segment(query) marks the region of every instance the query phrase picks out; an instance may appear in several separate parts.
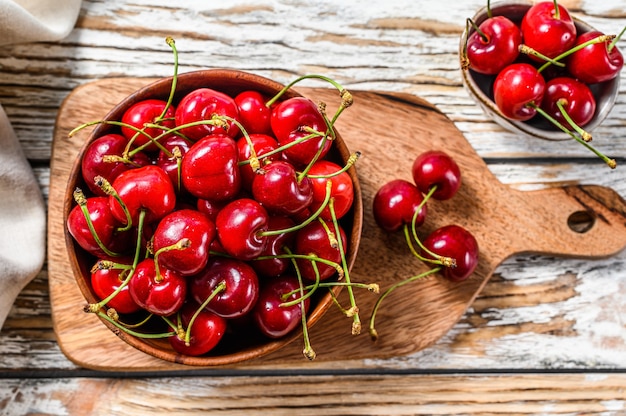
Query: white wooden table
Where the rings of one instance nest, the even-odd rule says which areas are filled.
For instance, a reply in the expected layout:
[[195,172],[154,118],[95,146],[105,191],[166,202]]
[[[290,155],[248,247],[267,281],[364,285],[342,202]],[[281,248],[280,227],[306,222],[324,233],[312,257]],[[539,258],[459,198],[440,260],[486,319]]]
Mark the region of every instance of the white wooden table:
[[[51,323],[47,268],[19,295],[0,336],[0,414],[109,415],[171,413],[249,414],[259,410],[277,414],[626,414],[626,251],[604,260],[565,259],[521,254],[504,262],[460,322],[434,346],[408,356],[328,365],[320,364],[267,371],[200,369],[183,373],[134,374],[97,372],[75,366],[59,349]],[[180,53],[180,72],[217,67],[235,68],[263,75],[284,83],[306,73],[322,73],[355,90],[399,91],[414,94],[432,102],[454,122],[499,180],[515,188],[526,190],[569,184],[595,184],[610,187],[626,198],[626,87],[623,82],[615,108],[594,135],[597,147],[618,160],[618,168],[611,171],[577,143],[530,140],[507,132],[488,119],[462,88],[457,53],[464,20],[485,4],[482,0],[435,2],[391,0],[385,2],[339,1],[300,2],[275,0],[190,1],[179,3],[162,0],[85,1],[76,29],[62,42],[18,45],[0,50],[0,101],[10,119],[47,197],[51,143],[56,114],[64,98],[77,86],[105,77],[169,77],[173,58],[163,39],[174,36]],[[563,0],[575,16],[608,33],[618,33],[626,24],[626,4],[622,0],[584,1]],[[626,38],[617,44],[626,52]]]

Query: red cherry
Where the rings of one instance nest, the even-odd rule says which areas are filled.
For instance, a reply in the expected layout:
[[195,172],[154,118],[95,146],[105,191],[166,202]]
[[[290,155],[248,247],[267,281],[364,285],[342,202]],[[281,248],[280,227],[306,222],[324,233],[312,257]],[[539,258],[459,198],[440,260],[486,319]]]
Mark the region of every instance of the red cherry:
[[[524,44],[550,58],[554,58],[572,47],[576,40],[576,27],[567,9],[563,5],[558,5],[558,14],[555,6],[556,2],[552,1],[542,1],[531,6],[524,16],[521,23],[521,28]],[[539,60],[541,59],[531,56],[534,59]]]
[[[624,65],[624,59],[622,54],[616,46],[611,47],[612,40],[607,40],[606,42],[591,44],[571,54],[567,59],[567,69],[574,77],[584,83],[590,84],[608,81],[614,79],[620,72]],[[580,45],[603,34],[598,31],[589,31],[578,36],[574,45]]]
[[[264,286],[262,286],[257,303],[253,311],[253,317],[254,321],[263,334],[270,338],[280,338],[288,334],[301,325],[302,319],[302,313],[301,302],[290,306],[279,306],[283,303],[296,300],[300,297],[300,286],[298,280],[294,277],[290,275],[285,275],[277,278],[268,280]],[[304,301],[305,314],[310,306],[310,301],[308,297]],[[283,296],[295,290],[295,292],[287,297]]]
[[217,201],[228,200],[237,195],[241,187],[241,181],[239,169],[237,164],[238,158],[236,143],[231,137],[223,134],[215,134],[203,138],[194,143],[183,158],[181,168],[182,182],[185,189],[195,197]]
[[[455,281],[461,281],[467,279],[474,271],[478,263],[479,250],[477,241],[471,233],[465,229],[457,225],[448,225],[435,230],[423,241],[423,245],[429,250],[438,255],[454,259],[456,263],[456,267],[444,267],[443,272],[444,276],[450,280]],[[429,254],[423,253],[426,258],[433,258]]]
[[[319,221],[314,221],[297,231],[295,239],[294,253],[307,256],[310,255],[333,262],[341,266],[342,262],[341,252],[338,245],[333,243],[326,229],[335,230],[333,223],[328,221],[323,224]],[[316,280],[315,270],[310,259],[297,259],[296,262],[303,278],[312,281]],[[337,270],[330,265],[316,262],[320,280],[326,280],[335,275]],[[347,239],[344,230],[340,227],[340,234],[343,250],[347,253]],[[338,236],[333,237],[338,240]]]
[[[327,132],[327,126],[316,104],[308,98],[300,97],[294,97],[280,103],[273,109],[271,117],[271,127],[278,142],[282,147],[310,135],[310,130],[322,133]],[[283,156],[297,167],[307,165],[319,154],[318,159],[324,158],[331,146],[332,141],[321,137],[315,136],[283,150]]]
[[166,215],[159,223],[154,233],[153,240],[153,249],[155,253],[162,249],[173,245],[184,239],[189,240],[189,245],[181,250],[174,250],[162,251],[158,256],[159,265],[174,270],[184,276],[192,275],[201,271],[207,264],[209,257],[209,248],[216,235],[215,225],[207,216],[196,210],[188,209],[181,209]]
[[160,268],[160,274],[158,277],[154,260],[149,258],[143,260],[138,264],[132,277],[129,283],[129,292],[135,302],[141,307],[147,311],[156,315],[163,316],[171,315],[179,310],[184,303],[187,292],[187,283],[184,277],[174,271],[164,268]]
[[[95,197],[86,198],[86,208],[88,212],[91,223],[98,238],[105,248],[114,253],[119,253],[124,251],[128,248],[130,240],[130,235],[128,232],[118,233],[117,230],[122,225],[113,215],[110,209],[108,197]],[[94,256],[101,257],[106,254],[99,245],[96,240],[90,229],[82,209],[79,205],[75,205],[70,212],[66,221],[66,225],[69,232],[80,247]]]
[[506,66],[514,62],[517,58],[519,54],[519,47],[522,42],[522,33],[518,26],[505,16],[494,16],[483,21],[479,26],[478,30],[472,32],[467,41],[467,58],[470,63],[470,68],[477,72],[490,75],[496,74]]
[[[208,353],[218,345],[226,332],[227,328],[227,323],[225,319],[213,313],[206,310],[199,311],[192,323],[191,321],[199,306],[192,302],[186,302],[181,309],[182,332],[178,333],[171,329],[172,334],[169,338],[170,345],[178,353],[190,356],[200,356]],[[189,339],[187,343],[186,339],[186,334],[188,329],[189,331]],[[188,328],[189,324],[192,327]]]
[[232,201],[222,208],[218,214],[216,220],[216,225],[219,241],[223,249],[230,255],[235,258],[242,260],[251,260],[259,256],[263,251],[267,242],[267,237],[261,234],[268,229],[269,216],[265,208],[256,201],[249,198],[241,198]]
[[95,178],[99,176],[103,177],[111,184],[120,173],[138,166],[144,166],[150,164],[149,159],[144,153],[138,153],[132,159],[136,165],[119,161],[105,161],[105,157],[115,156],[121,159],[127,145],[127,140],[124,136],[117,134],[107,134],[97,138],[88,145],[81,160],[81,174],[90,191],[96,195],[104,196],[105,194],[101,188],[95,184]]
[[293,166],[289,163],[285,161],[275,161],[263,167],[263,172],[256,175],[252,183],[252,194],[255,200],[265,207],[270,213],[282,215],[293,215],[306,209],[311,203],[313,199],[313,190],[310,179],[305,176],[300,179],[298,174]]
[[431,197],[440,200],[445,200],[453,197],[461,186],[461,172],[456,162],[445,152],[436,150],[422,152],[414,161],[412,168],[412,175],[417,188],[424,194],[428,194],[433,187],[437,187]]
[[[313,189],[313,199],[309,207],[310,212],[316,212],[321,206],[326,196],[326,186],[327,181],[331,180],[331,198],[333,198],[333,206],[335,213],[337,219],[342,218],[350,209],[354,200],[354,188],[352,180],[350,176],[347,172],[343,172],[337,175],[335,173],[341,170],[340,166],[328,160],[319,160],[312,165],[308,172],[308,176],[331,176],[328,178],[311,178],[311,182]],[[327,207],[321,211],[320,217],[327,220],[332,220],[330,209]]]
[[[388,182],[379,188],[374,197],[373,204],[373,210],[374,218],[379,227],[388,232],[394,232],[400,229],[406,224],[411,224],[415,213],[424,199],[423,195],[415,185],[403,179],[396,179]],[[427,213],[427,206],[423,205],[416,219],[416,226],[423,224]]]
[[525,121],[535,116],[536,112],[535,106],[540,106],[542,101],[545,89],[545,81],[542,75],[532,65],[525,63],[514,63],[503,69],[496,77],[493,87],[495,103],[504,116],[513,120]]
[[239,111],[239,120],[248,134],[271,134],[271,126],[270,122],[271,114],[271,109],[266,105],[267,99],[260,92],[253,90],[246,90],[235,96],[234,100],[238,107]]
[[190,289],[193,297],[199,304],[203,304],[212,294],[220,283],[225,282],[225,289],[216,294],[208,304],[206,309],[220,316],[230,319],[241,317],[249,313],[257,302],[259,291],[259,282],[256,272],[248,263],[234,259],[218,257],[213,257],[204,270],[192,278],[190,282]]
[[546,90],[541,108],[566,127],[571,129],[575,128],[566,119],[556,103],[560,102],[563,107],[565,111],[578,127],[584,127],[594,116],[596,108],[596,102],[592,92],[587,85],[572,78],[566,77],[560,77],[549,80],[546,85]]
[[[259,157],[271,151],[276,150],[279,146],[275,138],[265,134],[250,134],[249,137],[256,154]],[[253,181],[257,174],[252,169],[249,163],[240,166],[240,170],[242,187],[247,190],[251,190]],[[251,154],[250,145],[244,136],[237,140],[237,145],[239,161],[249,160]],[[261,166],[274,161],[280,160],[282,156],[280,152],[261,159]]]
[[[150,165],[126,171],[116,178],[112,185],[127,208],[131,216],[132,224],[136,225],[141,211],[145,211],[145,223],[149,224],[159,220],[174,210],[176,203],[176,197],[174,188],[167,174],[157,166]],[[126,214],[122,207],[112,194],[108,199],[112,214],[121,222],[126,223]]]
[[[126,279],[131,270],[120,268],[96,268],[91,274],[91,285],[95,294],[102,300],[105,299],[118,289]],[[128,285],[126,285],[111,299],[107,302],[107,306],[122,314],[130,314],[141,310],[140,306],[136,304],[130,294]]]
[[[177,106],[175,115],[176,125],[180,126],[212,119],[214,115],[225,116],[231,119],[239,119],[238,108],[233,98],[221,92],[208,88],[199,88],[192,91],[182,98]],[[203,124],[182,128],[181,132],[190,139],[194,140],[198,140],[208,135],[217,134],[226,134],[232,137],[237,137],[240,133],[238,126],[230,120],[226,122],[226,130],[221,124],[215,125],[207,124]]]
[[[158,137],[168,129],[175,127],[174,114],[175,116],[175,108],[171,106],[167,107],[167,111],[164,112],[167,105],[166,101],[155,99],[147,99],[135,103],[125,111],[121,118],[121,122],[142,130],[144,134],[139,133],[130,127],[122,126],[121,131],[124,136],[129,140],[133,139],[133,147],[138,147],[146,144],[145,151],[158,151],[157,144],[151,143],[150,137],[154,139]],[[164,128],[150,127],[145,127],[145,124],[159,124]]]

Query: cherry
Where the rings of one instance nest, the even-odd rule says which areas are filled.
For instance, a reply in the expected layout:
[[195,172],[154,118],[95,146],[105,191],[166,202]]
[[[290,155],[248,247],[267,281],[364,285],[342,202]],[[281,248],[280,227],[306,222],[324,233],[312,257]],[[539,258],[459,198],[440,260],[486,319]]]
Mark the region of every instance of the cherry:
[[256,272],[248,263],[235,259],[219,257],[213,257],[203,271],[192,278],[190,282],[190,289],[193,297],[199,304],[203,304],[213,293],[221,282],[225,282],[225,289],[217,293],[204,308],[222,317],[230,319],[241,317],[249,313],[257,302],[259,291],[259,282]]
[[198,311],[199,306],[192,302],[186,302],[180,310],[181,324],[180,330],[171,329],[172,334],[169,338],[170,345],[178,353],[191,356],[200,356],[206,354],[218,345],[226,332],[227,328],[227,323],[225,319],[205,309]]
[[129,292],[134,301],[141,307],[151,313],[161,316],[165,316],[170,315],[178,311],[184,303],[187,292],[187,282],[184,277],[172,270],[163,268],[156,269],[155,260],[151,258],[146,258],[137,265],[134,273],[129,283]]
[[[122,173],[113,182],[112,186],[128,211],[132,224],[137,224],[141,211],[145,212],[145,224],[156,222],[175,209],[176,201],[175,190],[169,177],[160,167],[149,165],[143,167],[129,170]],[[127,223],[126,211],[114,195],[109,195],[109,203],[112,213],[120,222]]]
[[268,229],[269,215],[263,206],[258,202],[253,199],[247,198],[236,199],[229,203],[221,209],[216,218],[216,225],[219,242],[228,255],[241,260],[251,260],[259,256],[263,251],[267,242],[267,237],[261,234]]
[[271,110],[266,104],[267,99],[260,92],[253,90],[246,90],[235,96],[234,100],[239,110],[239,120],[248,134],[263,134],[267,135],[271,134]]
[[[455,267],[445,267],[442,274],[448,279],[452,281],[462,281],[468,278],[474,271],[478,263],[479,250],[477,241],[471,233],[462,227],[457,225],[448,225],[437,229],[427,236],[423,243],[424,247],[437,255],[454,259],[455,263]],[[426,251],[423,252],[425,258],[435,258]]]
[[[253,181],[257,174],[252,169],[249,163],[241,164],[241,161],[247,161],[251,155],[251,144],[258,158],[267,153],[274,151],[279,147],[278,143],[275,138],[266,134],[249,134],[249,141],[244,137],[238,138],[237,143],[238,155],[240,163],[240,172],[242,185],[242,189],[251,190]],[[261,165],[269,163],[281,159],[281,153],[278,152],[261,159]]]
[[[343,170],[339,165],[327,160],[319,160],[312,165],[307,174],[310,178],[313,189],[313,198],[308,210],[315,213],[322,205],[326,197],[326,185],[327,181],[331,181],[332,186],[330,192],[333,203],[333,207],[336,218],[339,219],[349,212],[354,200],[354,188],[352,180],[349,174]],[[320,217],[327,220],[331,220],[332,216],[329,207],[325,207],[320,214]],[[342,173],[336,174],[338,172]]]
[[423,195],[415,185],[403,179],[395,179],[386,183],[380,187],[374,197],[373,204],[373,210],[374,218],[379,227],[388,232],[394,232],[406,225],[412,223],[415,214],[421,205],[421,209],[415,220],[416,227],[424,223],[427,211],[427,206],[422,204],[424,199]]
[[232,138],[224,134],[214,134],[202,138],[192,145],[183,158],[181,168],[182,182],[185,189],[195,197],[218,201],[233,199],[241,189],[241,180],[238,164],[238,155],[236,143]]
[[435,187],[432,197],[438,200],[446,200],[452,198],[461,186],[461,174],[460,169],[457,164],[447,153],[437,150],[425,151],[416,157],[412,166],[412,175],[417,188],[424,194],[428,194]]
[[[129,232],[119,232],[118,229],[123,225],[115,218],[110,209],[109,202],[107,197],[94,196],[86,199],[80,200],[79,204],[74,206],[71,210],[66,221],[66,225],[69,232],[79,246],[92,255],[99,257],[103,256],[107,254],[114,255],[124,251],[128,247],[129,237]],[[84,211],[88,211],[86,216]]]
[[[285,246],[293,251],[293,242],[295,239],[295,233],[287,231],[277,234],[271,234],[267,236],[267,241],[264,250],[260,253],[259,258],[250,263],[258,275],[265,277],[274,277],[284,274],[289,268],[291,262],[289,258],[278,256],[285,255]],[[273,215],[269,217],[268,231],[283,230],[289,229],[295,225],[294,221],[290,217]]]
[[542,101],[545,89],[545,80],[535,67],[526,63],[514,63],[504,68],[497,76],[493,84],[494,101],[503,115],[509,119],[523,121],[531,119],[536,113],[536,106],[540,106]]
[[[569,72],[580,81],[589,84],[591,84],[608,81],[615,78],[624,66],[624,59],[622,54],[612,41],[608,40],[604,42],[589,44],[581,49],[572,53],[567,59],[567,67]],[[575,43],[575,47],[603,35],[598,31],[589,31],[578,36]]]
[[252,183],[252,194],[255,200],[265,207],[270,213],[284,215],[293,215],[306,209],[311,203],[313,199],[313,190],[310,179],[307,176],[300,178],[295,169],[289,162],[283,161],[275,161],[264,166],[262,172],[256,175]]
[[226,134],[233,138],[238,136],[240,129],[231,119],[238,119],[238,108],[233,98],[221,92],[208,88],[198,88],[189,93],[181,99],[176,109],[175,115],[176,125],[180,127],[191,123],[195,123],[212,120],[216,116],[230,118],[224,123],[220,122],[213,124],[199,124],[181,128],[181,132],[186,136],[194,141],[213,134]]
[[496,74],[506,66],[514,62],[519,55],[519,47],[522,42],[522,33],[518,26],[505,16],[493,16],[483,21],[480,25],[467,39],[466,53],[471,69],[477,72],[490,75]]
[[[300,297],[300,285],[297,279],[291,275],[284,275],[277,278],[270,279],[262,286],[257,303],[252,314],[253,319],[257,326],[264,335],[270,338],[279,338],[288,334],[301,324],[302,320],[302,309],[301,302],[288,306],[281,306],[283,303],[296,300]],[[310,306],[310,297],[304,300],[305,314]]]
[[[295,254],[305,256],[310,256],[332,262],[340,267],[342,263],[342,254],[337,243],[328,235],[331,229],[333,238],[338,239],[334,232],[335,228],[331,222],[320,220],[311,222],[304,227],[297,231],[293,250]],[[313,260],[298,258],[296,261],[298,267],[303,278],[313,282],[317,280],[315,269],[313,265]],[[315,265],[319,274],[319,280],[325,280],[335,275],[337,269],[331,265],[316,261]],[[347,250],[347,239],[343,229],[339,227],[341,240],[344,251]]]
[[[596,108],[596,101],[589,87],[585,84],[569,77],[558,77],[548,81],[546,85],[546,89],[541,108],[563,125],[571,129],[576,129],[584,126],[593,118]],[[575,124],[571,124],[567,118],[570,118]]]
[[[121,132],[129,141],[132,140],[134,147],[145,146],[144,150],[149,152],[158,150],[158,146],[149,139],[154,139],[160,136],[167,130],[175,127],[174,114],[175,116],[175,109],[165,101],[156,99],[147,99],[137,102],[127,109],[122,116],[121,121],[124,125],[121,128]],[[146,127],[145,124],[159,124],[164,128],[154,127]],[[143,131],[143,133],[138,133],[135,128]],[[135,129],[128,127],[126,125],[134,126]]]
[[[539,2],[531,6],[524,16],[521,23],[521,28],[523,40],[525,45],[549,58],[554,58],[571,48],[574,44],[576,40],[576,26],[568,11],[564,6],[558,5],[556,0],[554,1],[545,1]],[[539,60],[542,59],[531,55],[531,59]]]
[[155,253],[162,249],[169,247],[184,239],[188,240],[188,244],[183,250],[172,250],[164,251],[158,255],[159,266],[174,270],[184,276],[189,276],[200,272],[207,264],[209,257],[209,248],[216,235],[215,224],[205,214],[193,209],[179,209],[165,216],[159,223],[154,233],[153,240],[153,249]]
[[306,166],[315,159],[323,159],[333,143],[325,135],[328,129],[325,121],[316,104],[308,98],[302,97],[294,97],[281,102],[273,109],[271,117],[271,127],[278,142],[281,146],[292,145],[282,151],[284,158],[297,166]]
[[101,299],[106,299],[119,289],[115,296],[108,300],[106,304],[109,308],[113,308],[117,312],[123,314],[128,314],[140,311],[141,307],[135,302],[130,294],[129,287],[127,284],[123,286],[122,285],[132,271],[130,268],[130,260],[127,265],[123,264],[115,265],[108,267],[95,267],[91,273],[91,285],[95,294]]
[[[119,134],[107,134],[97,138],[88,145],[81,160],[81,174],[90,191],[96,195],[105,196],[104,192],[95,182],[95,177],[102,177],[111,182],[121,173],[125,171],[133,168],[150,164],[149,158],[144,153],[140,152],[134,155],[130,160],[124,159],[123,155],[126,149],[127,143],[127,139],[123,136]],[[107,162],[107,158],[114,159]]]

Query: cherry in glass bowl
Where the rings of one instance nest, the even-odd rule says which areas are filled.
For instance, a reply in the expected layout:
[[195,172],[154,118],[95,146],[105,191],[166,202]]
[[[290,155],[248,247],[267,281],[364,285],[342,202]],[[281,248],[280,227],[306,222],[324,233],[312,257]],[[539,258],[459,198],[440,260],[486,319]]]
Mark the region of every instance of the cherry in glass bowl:
[[[463,33],[460,40],[459,53],[461,67],[462,83],[469,94],[488,116],[502,127],[512,132],[526,137],[557,141],[572,139],[571,135],[563,131],[541,115],[537,114],[528,120],[521,121],[507,117],[494,101],[493,87],[497,74],[486,74],[470,69],[463,69],[465,62],[465,56],[464,52],[467,40],[476,30],[471,24]],[[592,117],[584,126],[584,130],[590,133],[604,121],[611,111],[619,93],[620,73],[616,77],[606,81],[591,84],[587,84],[595,100],[595,111]],[[531,2],[523,0],[511,0],[513,1],[491,2],[491,16],[505,16],[520,28],[523,17],[535,2]],[[570,14],[578,35],[597,30],[591,26]],[[478,27],[489,18],[487,6],[477,10],[475,15],[471,18]],[[566,69],[557,71],[555,66],[543,71],[546,83],[553,76],[570,76]],[[513,63],[528,63],[537,68],[542,65],[521,54]],[[554,3],[550,0],[549,5]]]
[[[195,366],[214,366],[229,365],[255,359],[277,351],[292,342],[302,341],[302,327],[298,326],[286,335],[277,338],[265,336],[250,326],[249,316],[228,323],[226,334],[215,347],[207,353],[199,355],[189,355],[175,351],[167,338],[144,338],[121,330],[108,320],[101,318],[101,322],[125,342],[143,352],[166,361]],[[114,107],[90,133],[73,164],[65,195],[63,215],[66,223],[72,209],[76,204],[74,194],[76,188],[90,192],[82,174],[81,165],[89,145],[103,135],[120,133],[120,125],[116,124],[130,107],[139,102],[150,99],[167,100],[170,95],[173,77],[161,79],[138,90],[127,97]],[[261,76],[241,71],[226,69],[210,69],[178,74],[173,102],[176,106],[182,98],[190,92],[200,88],[210,88],[234,98],[243,91],[255,91],[268,98],[282,90],[284,85]],[[350,271],[355,261],[360,241],[363,213],[361,190],[355,166],[351,166],[347,171],[353,185],[354,199],[349,211],[338,220],[346,235],[347,249],[345,254],[346,266]],[[91,270],[98,258],[83,249],[65,227],[65,241],[69,253],[70,263],[76,282],[87,303],[93,305],[103,298],[97,295],[91,282]],[[307,326],[323,325],[322,316],[333,304],[333,298],[328,290],[318,290],[310,299],[310,306],[307,315]],[[324,159],[339,166],[345,165],[351,154],[338,131],[328,153]],[[133,328],[137,331],[156,332],[169,330],[163,327],[163,322],[158,322],[154,327]],[[302,96],[291,87],[279,100]],[[128,316],[120,313],[122,321],[135,319],[131,312]],[[340,286],[335,286],[332,290],[336,297],[340,291]]]

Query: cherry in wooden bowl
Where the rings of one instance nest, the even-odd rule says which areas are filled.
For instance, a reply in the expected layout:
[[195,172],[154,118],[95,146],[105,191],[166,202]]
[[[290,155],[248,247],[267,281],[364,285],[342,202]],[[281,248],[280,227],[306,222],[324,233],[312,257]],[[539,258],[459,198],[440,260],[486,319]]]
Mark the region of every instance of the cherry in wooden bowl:
[[[537,70],[546,62],[531,58],[526,54],[519,54],[512,63],[507,61],[508,52],[492,52],[501,46],[496,46],[495,39],[506,37],[507,41],[501,41],[505,48],[516,49],[513,45],[537,42],[547,42],[547,34],[542,34],[532,41],[523,37],[512,40],[513,36],[507,34],[508,22],[504,23],[502,17],[506,18],[516,26],[523,35],[522,22],[524,17],[535,3],[523,0],[491,2],[491,18],[500,19],[492,28],[482,27],[489,33],[490,39],[479,52],[483,57],[490,55],[484,52],[487,43],[492,51],[491,63],[484,62],[486,68],[467,66],[471,47],[467,47],[467,41],[478,34],[476,29],[490,19],[487,7],[480,8],[471,19],[477,27],[469,25],[461,36],[459,52],[463,85],[471,97],[491,119],[509,131],[526,137],[550,140],[565,140],[572,139],[571,135],[561,129],[542,115],[526,108],[522,110],[534,114],[530,119],[511,117],[510,113],[495,102],[494,84],[501,69],[496,63],[528,64]],[[562,67],[551,65],[540,72],[545,84],[558,77],[572,78],[586,85],[593,98],[595,109],[589,104],[584,110],[590,115],[585,115],[586,120],[583,129],[589,134],[604,121],[612,109],[619,93],[620,73],[610,79],[595,82],[583,81],[570,70],[569,57],[559,61],[566,66]],[[569,18],[575,28],[576,36],[597,31],[593,27],[568,13]],[[558,121],[569,130],[574,131],[568,123],[559,117]],[[549,0],[540,3],[553,10],[553,2]],[[511,75],[502,82],[511,82]],[[531,81],[525,90],[531,90]],[[557,79],[555,88],[561,87]],[[498,72],[489,71],[489,66]],[[583,98],[576,98],[581,103]]]
[[[177,351],[170,343],[168,338],[146,338],[121,329],[102,315],[100,321],[122,340],[141,351],[166,361],[195,366],[216,366],[233,364],[255,359],[276,351],[288,344],[297,340],[302,341],[302,326],[297,327],[285,334],[270,337],[262,333],[251,322],[251,312],[237,318],[227,319],[225,327],[221,328],[222,322],[206,323],[226,333],[209,352],[197,355]],[[121,121],[128,109],[137,103],[147,100],[168,100],[172,88],[173,78],[164,78],[144,87],[130,95],[116,106],[93,128],[72,167],[69,181],[66,188],[63,214],[66,222],[76,206],[75,189],[80,189],[90,197],[96,197],[95,191],[85,181],[82,171],[83,159],[93,157],[87,150],[94,142],[107,135],[123,135]],[[244,91],[255,91],[267,98],[272,97],[284,88],[282,84],[260,76],[240,71],[224,69],[215,69],[191,72],[178,75],[172,102],[175,108],[192,91],[208,88],[234,98]],[[350,270],[355,261],[360,241],[363,213],[361,190],[355,167],[351,166],[347,171],[353,186],[353,201],[347,212],[338,220],[346,238],[345,267]],[[66,226],[65,238],[71,266],[78,286],[88,304],[95,304],[102,300],[91,281],[92,268],[97,262],[98,256],[84,250]],[[324,314],[333,304],[333,299],[328,290],[318,290],[310,299],[309,311],[306,315],[307,327],[320,323]],[[337,131],[324,161],[343,167],[351,157],[350,151]],[[185,193],[185,197],[177,194],[177,207],[172,212],[184,209],[198,210],[202,199]],[[133,331],[148,333],[162,333],[170,329],[163,321],[152,319]],[[119,314],[121,322],[134,322],[147,314],[143,310]],[[293,88],[289,88],[280,98],[278,102],[302,96]],[[164,190],[154,185],[152,191],[152,199],[158,200],[172,190]],[[187,300],[191,291],[189,281],[198,276],[190,269],[190,275],[182,277],[187,281]],[[136,168],[147,164],[149,169],[153,169],[156,162],[138,159]],[[248,190],[247,198],[236,196],[235,200],[257,201],[252,197],[252,191]],[[209,255],[210,262],[229,258]],[[331,289],[335,297],[340,291],[340,285]],[[131,235],[128,244],[136,244],[137,239]],[[210,216],[210,207],[205,206],[205,215]],[[146,227],[155,233],[155,224]],[[218,246],[211,246],[211,250],[225,249]],[[259,277],[260,286],[265,285],[263,278]],[[145,239],[150,241],[151,235],[147,233]],[[228,244],[237,245],[238,241],[234,240]],[[177,187],[171,180],[171,185],[176,191]],[[201,222],[197,222],[195,227],[202,227]],[[220,221],[219,216],[214,218],[216,223]],[[149,262],[154,264],[148,253]],[[225,196],[222,201],[230,201]],[[104,199],[114,198],[106,195]],[[103,310],[109,310],[106,305]]]

